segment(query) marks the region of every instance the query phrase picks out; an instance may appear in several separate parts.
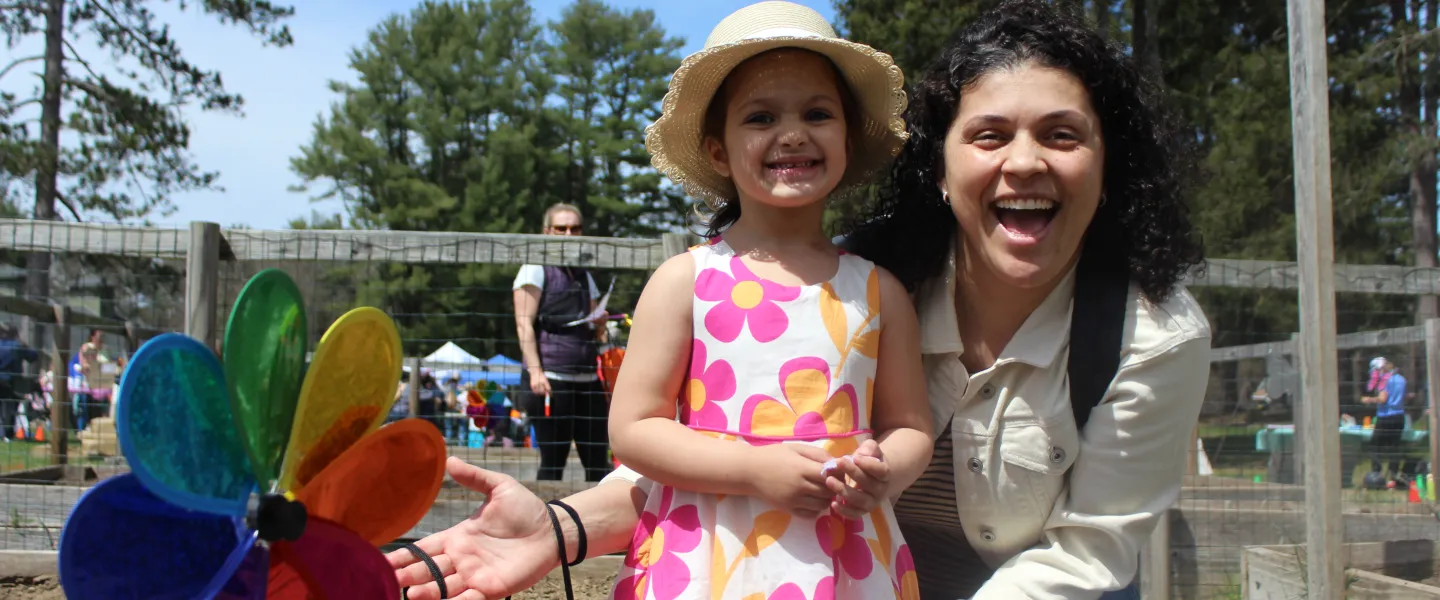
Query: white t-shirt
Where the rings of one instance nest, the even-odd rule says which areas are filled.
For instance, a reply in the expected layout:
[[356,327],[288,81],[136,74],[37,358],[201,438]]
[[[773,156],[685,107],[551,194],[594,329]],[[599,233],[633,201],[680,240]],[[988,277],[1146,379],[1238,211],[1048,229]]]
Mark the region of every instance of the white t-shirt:
[[[543,291],[545,279],[545,270],[543,266],[537,265],[523,265],[518,272],[511,290],[518,290],[527,285],[533,286]],[[560,374],[545,370],[546,379],[580,382],[590,382],[598,380],[598,375],[593,373],[571,374]],[[589,286],[592,302],[599,299],[600,291],[592,276],[587,271],[586,276]]]
[[[544,267],[539,265],[523,265],[519,270],[513,284],[512,290],[518,290],[527,285],[532,285],[541,290],[544,290],[545,272]],[[586,275],[589,284],[591,300],[598,300],[600,296],[600,290],[592,277],[587,270]]]

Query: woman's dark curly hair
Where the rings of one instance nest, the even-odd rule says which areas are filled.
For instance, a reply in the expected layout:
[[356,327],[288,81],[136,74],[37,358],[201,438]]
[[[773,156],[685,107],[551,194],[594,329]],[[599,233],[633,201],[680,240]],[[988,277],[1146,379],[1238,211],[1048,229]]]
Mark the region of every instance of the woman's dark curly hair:
[[944,173],[943,145],[965,89],[987,74],[1031,63],[1068,71],[1084,83],[1100,120],[1105,149],[1103,187],[1105,200],[1088,229],[1082,251],[1093,262],[1124,267],[1150,300],[1163,301],[1187,272],[1201,263],[1203,255],[1181,192],[1189,164],[1182,139],[1163,102],[1163,93],[1144,78],[1136,61],[1074,16],[1063,14],[1042,0],[1011,0],[966,26],[914,87],[906,116],[909,138],[880,189],[880,197],[870,212],[850,228],[845,246],[891,271],[912,292],[919,283],[941,274],[957,229],[952,208],[943,202],[938,182]]

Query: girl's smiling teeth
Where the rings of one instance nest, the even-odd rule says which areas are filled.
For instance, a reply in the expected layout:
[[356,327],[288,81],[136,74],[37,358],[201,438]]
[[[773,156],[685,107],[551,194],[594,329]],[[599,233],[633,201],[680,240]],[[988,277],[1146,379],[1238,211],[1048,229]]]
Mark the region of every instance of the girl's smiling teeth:
[[766,163],[765,167],[776,175],[782,178],[801,176],[807,175],[811,173],[818,167],[823,164],[823,160],[811,158],[809,159],[797,159],[783,159]]
[[1059,209],[1059,204],[1048,198],[1007,198],[993,202],[991,208],[1001,226],[1014,237],[1025,238],[1038,238],[1045,232]]

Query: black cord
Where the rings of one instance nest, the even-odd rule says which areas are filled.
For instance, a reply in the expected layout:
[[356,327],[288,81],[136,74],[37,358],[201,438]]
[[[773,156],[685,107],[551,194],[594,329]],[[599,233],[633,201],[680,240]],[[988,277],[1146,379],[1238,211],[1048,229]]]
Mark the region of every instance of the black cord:
[[574,560],[569,562],[567,566],[575,566],[584,561],[587,556],[587,538],[585,530],[577,512],[571,507],[558,499],[549,501],[547,504],[557,506],[565,510],[572,519],[576,526],[578,539],[577,546],[577,556]]
[[568,561],[566,554],[565,542],[558,518],[555,513],[554,509],[547,502],[546,509],[551,521],[557,541],[558,549],[566,595],[567,600],[573,600],[574,598]]
[[[414,556],[425,564],[431,575],[437,585],[441,599],[448,597],[448,592],[442,572],[432,558],[413,543],[407,543],[401,546],[411,552]],[[408,586],[402,593],[402,598],[408,600]]]

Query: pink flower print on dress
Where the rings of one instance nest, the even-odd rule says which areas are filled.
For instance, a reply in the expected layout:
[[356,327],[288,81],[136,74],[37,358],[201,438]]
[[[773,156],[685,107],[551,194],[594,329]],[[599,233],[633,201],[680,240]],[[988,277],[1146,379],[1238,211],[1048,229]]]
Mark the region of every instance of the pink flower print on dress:
[[874,559],[871,548],[862,535],[865,525],[864,520],[855,520],[847,519],[830,514],[826,514],[819,517],[816,522],[816,533],[822,550],[827,556],[838,562],[848,576],[855,579],[863,579],[869,576],[873,567]]
[[647,591],[658,600],[674,600],[690,585],[691,575],[684,561],[675,554],[694,551],[701,541],[702,535],[697,507],[691,504],[672,509],[673,489],[667,486],[663,490],[658,514],[649,512],[643,513],[624,562],[625,566],[637,570],[635,574],[616,584],[615,597],[619,600],[636,600],[648,597]]
[[728,343],[738,338],[742,326],[747,324],[753,338],[760,342],[773,341],[784,333],[789,323],[787,315],[776,303],[793,301],[800,296],[800,288],[785,286],[759,278],[745,266],[737,256],[729,259],[733,276],[712,268],[703,270],[697,278],[695,286],[697,298],[710,302],[720,302],[707,312],[704,321],[707,332],[719,341]]
[[920,600],[918,577],[912,557],[907,545],[901,545],[897,553],[895,573],[897,580],[897,597],[901,600]]
[[734,371],[730,364],[723,359],[707,365],[707,351],[703,342],[697,338],[693,343],[692,358],[686,382],[682,390],[681,421],[687,425],[709,429],[725,430],[730,427],[724,410],[715,403],[728,400],[736,393],[736,381]]
[[818,581],[814,595],[807,598],[800,586],[794,583],[787,583],[781,586],[768,596],[766,600],[834,600],[834,578],[826,577]]
[[[859,443],[852,437],[843,437],[858,430],[858,398],[854,386],[847,383],[830,395],[831,380],[828,363],[817,357],[803,357],[790,360],[782,366],[779,373],[780,385],[785,401],[781,401],[762,394],[751,396],[742,408],[741,433],[772,438],[799,438],[808,440],[834,438],[832,447],[828,448],[833,457],[852,453]],[[762,445],[767,440],[754,440]]]

